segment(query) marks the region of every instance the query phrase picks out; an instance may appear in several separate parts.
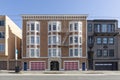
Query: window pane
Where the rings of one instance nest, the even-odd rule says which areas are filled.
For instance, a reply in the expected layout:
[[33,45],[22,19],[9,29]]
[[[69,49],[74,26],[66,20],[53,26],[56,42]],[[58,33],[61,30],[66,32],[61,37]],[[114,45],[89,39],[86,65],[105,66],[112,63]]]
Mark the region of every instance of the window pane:
[[107,25],[106,24],[102,24],[102,32],[107,32]]
[[70,49],[70,56],[73,56],[73,49]]
[[114,32],[115,30],[115,25],[113,24],[111,24],[112,27],[111,31]]
[[101,38],[97,38],[97,44],[101,44],[102,42]]
[[78,49],[75,49],[75,54],[73,55],[78,56]]
[[103,44],[107,44],[107,38],[103,38]]
[[52,56],[51,51],[51,49],[49,49],[48,54],[49,52],[49,57],[51,57]]
[[1,53],[3,51],[5,51],[5,45],[4,44],[0,44],[0,49]]
[[82,49],[79,49],[79,55],[82,56]]
[[29,36],[27,36],[27,44],[29,44]]
[[71,23],[70,25],[70,31],[74,30],[73,29],[73,25]]
[[34,57],[35,56],[34,51],[34,49],[31,49],[31,57]]
[[112,50],[109,50],[109,55],[110,57],[114,57],[114,49],[110,49]]
[[39,49],[36,49],[36,56],[39,57],[40,53]]
[[54,23],[53,28],[53,30],[56,30],[56,25]]
[[60,53],[60,49],[56,49],[57,51],[57,56],[58,56],[62,55]]
[[102,50],[97,50],[97,57],[101,57],[102,55]]
[[28,23],[27,25],[27,31],[31,30],[30,29],[30,25]]
[[56,43],[56,36],[53,36],[53,43]]
[[40,42],[40,37],[36,37],[38,38],[36,40],[38,41],[36,41],[38,45]]
[[74,43],[73,42],[73,37],[70,37],[70,44]]
[[108,24],[108,32],[111,32],[112,30],[112,25],[110,24]]
[[88,32],[92,32],[92,24],[88,24]]
[[49,24],[49,31],[51,31],[51,24]]
[[31,36],[31,44],[34,44],[34,36]]
[[78,30],[78,23],[75,23],[74,26],[74,30]]
[[5,25],[5,21],[4,20],[0,20],[0,26],[4,26]]
[[100,32],[101,30],[101,26],[102,25],[98,24],[93,25],[95,26],[95,32]]
[[39,31],[40,29],[40,28],[39,24],[36,24],[36,30]]
[[31,26],[31,30],[34,30],[34,24],[32,22]]
[[53,56],[56,56],[56,49],[53,49]]
[[114,38],[109,38],[109,44],[114,44]]
[[108,54],[107,50],[103,50],[103,56],[106,57],[108,56]]
[[51,44],[51,36],[49,36],[48,40],[49,38],[48,43]]
[[75,36],[74,38],[74,42],[77,43],[78,43],[78,36]]

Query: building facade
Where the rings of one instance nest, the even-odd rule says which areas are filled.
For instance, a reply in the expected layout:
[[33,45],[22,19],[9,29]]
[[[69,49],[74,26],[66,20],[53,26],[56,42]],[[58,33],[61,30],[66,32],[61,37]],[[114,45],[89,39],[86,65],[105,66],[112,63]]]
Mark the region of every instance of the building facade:
[[[3,15],[1,15],[0,18],[0,70],[10,70],[15,69],[15,65],[17,65],[21,67],[21,59],[20,61],[21,57],[21,46],[22,32],[20,28],[7,16]],[[18,57],[16,57],[18,59],[16,62],[15,58],[15,53],[16,49],[18,53]]]
[[87,30],[88,42],[88,65],[90,70],[118,70],[120,66],[119,63],[119,52],[118,45],[119,47],[118,43],[119,42],[118,33],[119,35],[118,26],[118,21],[116,20],[101,20],[97,19],[99,20],[88,20],[87,23],[88,32]]
[[86,32],[87,30],[86,26],[87,20],[86,22],[87,15],[22,15],[22,20],[23,26],[22,31],[23,29],[22,50],[22,56],[23,66],[22,66],[24,70],[49,70],[47,71],[56,70],[86,70],[87,68],[87,36]]

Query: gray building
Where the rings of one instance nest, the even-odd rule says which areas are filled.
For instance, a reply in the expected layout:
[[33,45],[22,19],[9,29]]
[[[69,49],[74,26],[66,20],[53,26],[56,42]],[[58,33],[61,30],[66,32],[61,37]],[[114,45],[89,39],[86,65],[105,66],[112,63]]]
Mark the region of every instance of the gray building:
[[96,19],[98,20],[88,20],[87,22],[88,28],[87,26],[88,30],[87,32],[88,36],[88,63],[88,69],[91,70],[118,70],[119,66],[119,59],[118,44],[118,21],[116,20],[102,20]]

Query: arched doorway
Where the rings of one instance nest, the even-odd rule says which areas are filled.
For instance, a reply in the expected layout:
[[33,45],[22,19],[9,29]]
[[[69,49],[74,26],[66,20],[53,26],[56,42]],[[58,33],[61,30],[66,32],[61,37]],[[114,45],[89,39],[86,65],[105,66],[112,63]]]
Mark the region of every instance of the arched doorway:
[[55,71],[59,70],[59,62],[57,61],[51,61],[50,64],[50,69]]

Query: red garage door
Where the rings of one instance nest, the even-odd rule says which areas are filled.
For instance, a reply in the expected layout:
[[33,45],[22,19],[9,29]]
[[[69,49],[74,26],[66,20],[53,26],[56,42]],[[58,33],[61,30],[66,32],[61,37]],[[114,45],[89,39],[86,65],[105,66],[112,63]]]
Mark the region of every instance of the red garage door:
[[64,62],[65,68],[64,66],[65,70],[78,70],[78,62]]
[[45,62],[31,62],[30,66],[31,64],[31,70],[45,70]]

